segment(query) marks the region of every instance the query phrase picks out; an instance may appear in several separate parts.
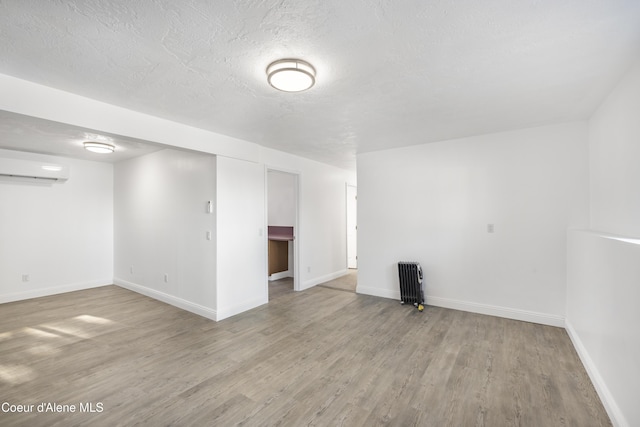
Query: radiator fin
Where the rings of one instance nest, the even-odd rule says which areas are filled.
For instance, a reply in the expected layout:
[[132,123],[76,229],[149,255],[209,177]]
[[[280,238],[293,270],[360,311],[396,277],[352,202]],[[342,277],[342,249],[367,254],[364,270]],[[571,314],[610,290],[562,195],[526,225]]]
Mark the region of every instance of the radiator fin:
[[400,291],[402,304],[424,305],[423,277],[421,265],[416,262],[399,262],[398,265]]

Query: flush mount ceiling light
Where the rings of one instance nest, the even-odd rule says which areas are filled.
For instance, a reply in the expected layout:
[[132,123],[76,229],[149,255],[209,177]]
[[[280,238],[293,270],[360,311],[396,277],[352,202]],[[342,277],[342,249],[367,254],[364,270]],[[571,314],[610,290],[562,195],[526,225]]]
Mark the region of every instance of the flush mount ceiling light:
[[84,143],[84,148],[89,151],[96,153],[103,154],[113,153],[115,149],[115,146],[111,144],[99,142],[92,142],[88,141]]
[[298,92],[306,90],[312,87],[315,83],[315,78],[316,72],[314,67],[307,62],[297,59],[282,59],[274,62],[269,65],[266,70],[269,84],[276,89],[287,92]]

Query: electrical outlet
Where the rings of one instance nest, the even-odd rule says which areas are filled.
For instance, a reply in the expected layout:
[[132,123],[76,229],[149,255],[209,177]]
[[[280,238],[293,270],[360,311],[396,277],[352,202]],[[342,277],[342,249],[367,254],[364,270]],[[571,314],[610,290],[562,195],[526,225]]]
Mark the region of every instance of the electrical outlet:
[[311,268],[309,265],[307,268],[307,272],[310,273],[311,272]]
[[22,277],[22,282],[29,282],[30,280],[30,275],[28,274],[23,274]]
[[134,267],[132,266],[130,266],[130,274],[134,274]]
[[487,224],[487,232],[490,233],[494,233],[494,224]]

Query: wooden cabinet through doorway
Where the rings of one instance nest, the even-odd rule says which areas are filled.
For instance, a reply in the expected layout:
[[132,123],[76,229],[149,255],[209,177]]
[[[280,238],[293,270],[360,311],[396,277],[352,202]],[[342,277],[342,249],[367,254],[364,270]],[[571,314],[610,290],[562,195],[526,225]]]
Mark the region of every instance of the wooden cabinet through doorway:
[[269,275],[280,272],[287,271],[288,269],[288,241],[274,240],[269,240],[269,257],[268,255],[269,263]]

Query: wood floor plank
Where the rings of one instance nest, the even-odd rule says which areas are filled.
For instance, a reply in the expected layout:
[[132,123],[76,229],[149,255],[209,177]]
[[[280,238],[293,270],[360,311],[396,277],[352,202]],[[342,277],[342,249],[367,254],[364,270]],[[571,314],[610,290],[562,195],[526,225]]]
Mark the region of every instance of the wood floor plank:
[[387,425],[450,426],[610,426],[608,417],[564,329],[550,327],[428,306],[423,313],[395,301],[347,292],[327,286],[294,293],[291,281],[276,283],[268,304],[217,323],[124,289],[113,286],[0,305],[0,395],[4,401],[19,404],[57,403],[61,404],[102,403],[102,413],[0,413],[0,426],[232,425],[255,426],[327,425],[358,426]]

